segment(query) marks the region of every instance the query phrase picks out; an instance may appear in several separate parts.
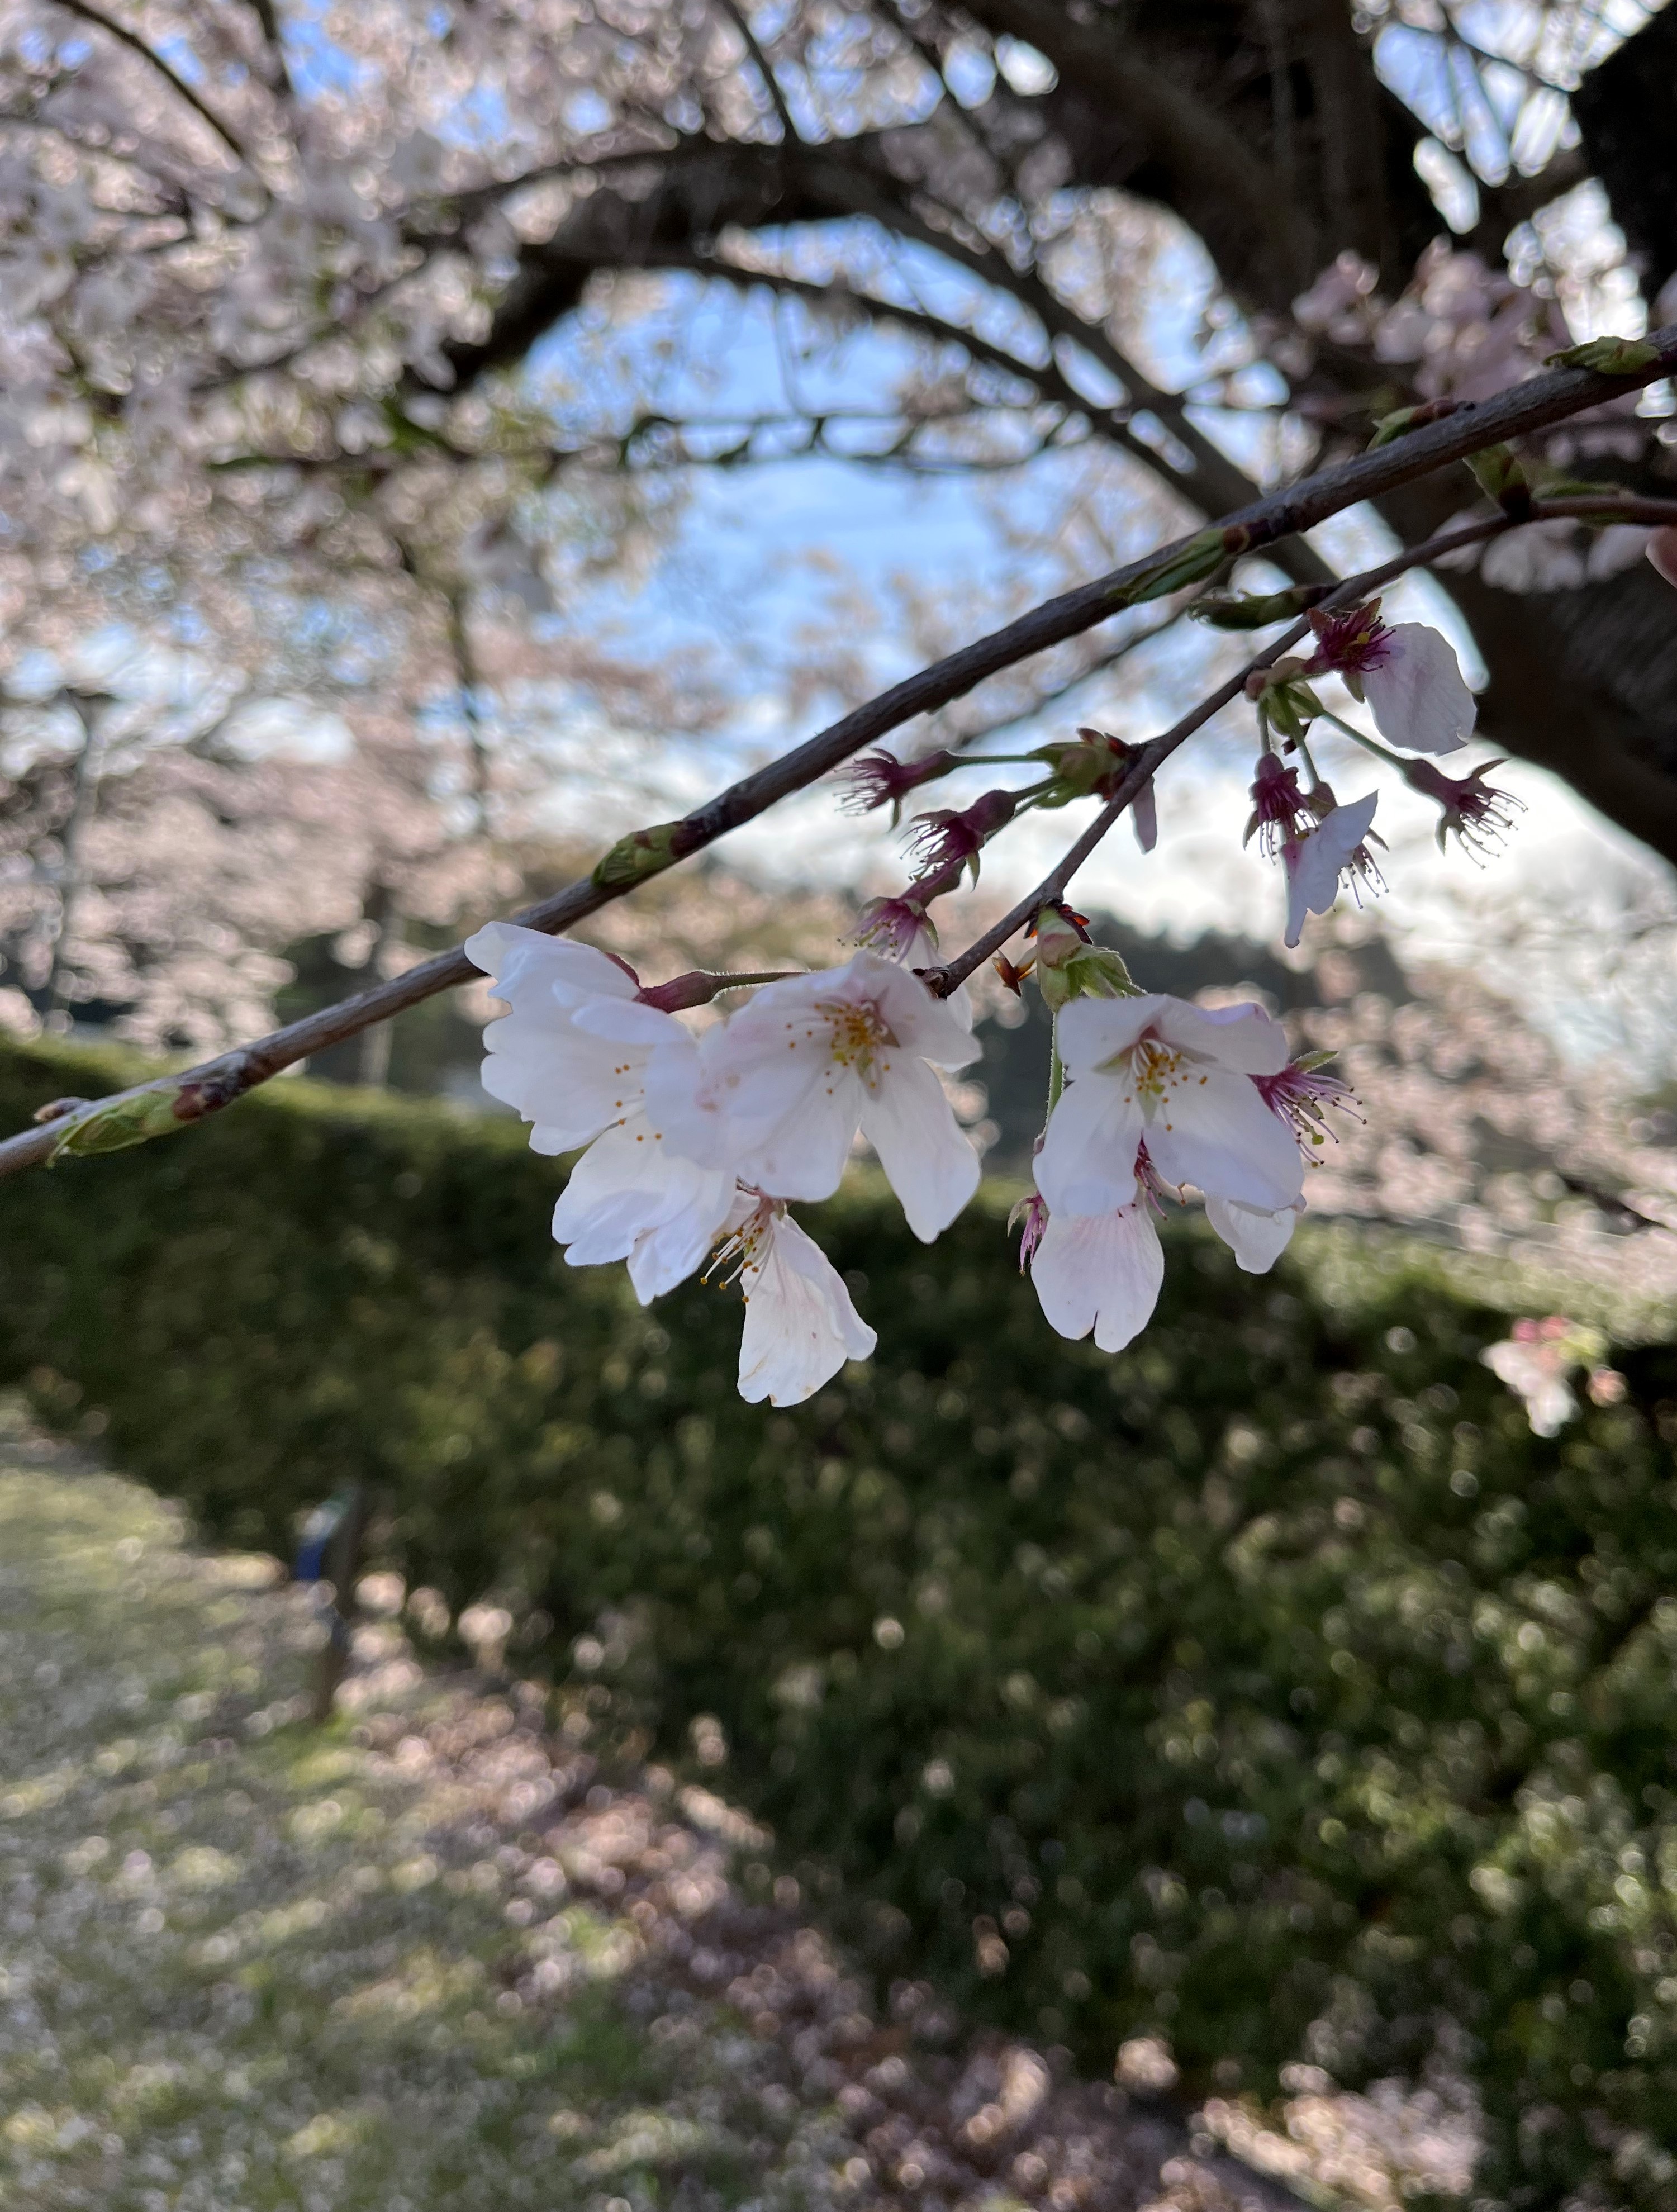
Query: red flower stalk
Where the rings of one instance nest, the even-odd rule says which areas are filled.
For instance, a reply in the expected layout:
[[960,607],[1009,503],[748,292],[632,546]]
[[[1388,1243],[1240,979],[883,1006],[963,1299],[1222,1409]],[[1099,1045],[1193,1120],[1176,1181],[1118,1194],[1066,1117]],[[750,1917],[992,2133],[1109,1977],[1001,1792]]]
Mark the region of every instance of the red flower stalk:
[[1494,849],[1515,824],[1517,812],[1524,811],[1524,803],[1511,793],[1486,786],[1482,779],[1504,762],[1494,759],[1459,779],[1448,776],[1424,759],[1407,759],[1401,765],[1407,782],[1440,805],[1441,812],[1436,832],[1441,852],[1453,834],[1471,855]]
[[891,807],[893,828],[900,818],[902,800],[909,793],[966,763],[948,750],[940,750],[915,761],[902,762],[882,750],[861,756],[845,774],[846,792],[840,802],[842,811],[857,816],[889,804]]

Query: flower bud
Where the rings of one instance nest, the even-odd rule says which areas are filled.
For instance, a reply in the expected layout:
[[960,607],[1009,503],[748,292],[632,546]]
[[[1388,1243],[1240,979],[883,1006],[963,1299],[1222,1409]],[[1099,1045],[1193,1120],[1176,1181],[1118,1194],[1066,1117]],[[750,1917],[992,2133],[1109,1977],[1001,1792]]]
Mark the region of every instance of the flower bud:
[[1037,915],[1032,932],[1036,940],[1036,972],[1044,1002],[1054,1012],[1080,996],[1111,998],[1137,994],[1137,989],[1121,957],[1115,951],[1091,944],[1080,920],[1064,908],[1047,906]]

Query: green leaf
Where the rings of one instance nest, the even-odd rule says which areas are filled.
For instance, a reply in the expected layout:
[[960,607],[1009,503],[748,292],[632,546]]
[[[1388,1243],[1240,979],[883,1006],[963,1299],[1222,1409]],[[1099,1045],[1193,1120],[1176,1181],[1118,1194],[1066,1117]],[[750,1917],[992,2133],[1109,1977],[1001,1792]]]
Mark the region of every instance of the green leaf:
[[671,823],[630,833],[617,843],[595,866],[590,879],[601,889],[629,888],[672,866],[681,856],[675,848],[680,823]]
[[1253,630],[1296,617],[1321,594],[1312,587],[1300,586],[1266,594],[1202,598],[1187,610],[1193,618],[1224,630],[1238,631]]
[[70,1118],[46,1164],[52,1165],[64,1155],[91,1156],[125,1149],[180,1128],[183,1120],[178,1109],[185,1085],[171,1084],[121,1096]]
[[1644,340],[1603,336],[1545,357],[1548,367],[1578,367],[1609,375],[1635,374],[1656,364],[1659,359],[1658,349]]
[[1170,553],[1141,576],[1115,592],[1115,604],[1127,605],[1139,604],[1161,597],[1211,576],[1237,548],[1231,548],[1221,526],[1207,529]]

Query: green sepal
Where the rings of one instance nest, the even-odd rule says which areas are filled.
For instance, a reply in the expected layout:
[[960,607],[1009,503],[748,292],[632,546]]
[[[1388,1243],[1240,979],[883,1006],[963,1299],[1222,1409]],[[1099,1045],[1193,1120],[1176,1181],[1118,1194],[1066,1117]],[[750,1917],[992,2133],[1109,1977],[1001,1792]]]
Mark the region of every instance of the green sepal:
[[1235,552],[1244,548],[1228,544],[1231,533],[1243,540],[1247,533],[1242,529],[1230,532],[1218,526],[1203,531],[1136,579],[1115,592],[1115,604],[1129,606],[1164,596],[1209,577]]
[[46,1161],[51,1167],[63,1156],[93,1156],[122,1150],[181,1127],[184,1120],[178,1110],[185,1085],[149,1088],[131,1095],[125,1095],[71,1117]]
[[681,823],[670,823],[633,832],[621,840],[602,858],[592,872],[591,880],[600,889],[629,888],[670,867],[681,857],[675,846]]
[[1373,434],[1369,442],[1368,451],[1376,450],[1394,441],[1418,426],[1417,418],[1425,413],[1425,403],[1401,407],[1376,419]]
[[1315,586],[1297,586],[1272,593],[1200,599],[1187,610],[1193,618],[1223,630],[1237,631],[1253,630],[1297,617],[1322,595]]
[[1531,484],[1519,457],[1506,444],[1498,444],[1466,457],[1466,465],[1484,492],[1512,517],[1528,510],[1532,495]]
[[1121,955],[1110,948],[1087,944],[1058,909],[1046,907],[1038,913],[1036,927],[1036,977],[1045,1004],[1054,1012],[1079,996],[1115,998],[1138,994],[1138,989]]
[[1634,374],[1657,363],[1659,349],[1645,340],[1608,337],[1601,337],[1546,356],[1546,367],[1577,367],[1608,375]]

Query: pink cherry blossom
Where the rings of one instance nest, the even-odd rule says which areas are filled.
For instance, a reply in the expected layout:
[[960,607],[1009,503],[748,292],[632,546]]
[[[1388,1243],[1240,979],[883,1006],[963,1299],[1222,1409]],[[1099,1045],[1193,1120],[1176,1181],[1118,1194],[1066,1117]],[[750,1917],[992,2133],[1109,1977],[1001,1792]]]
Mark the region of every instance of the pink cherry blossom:
[[964,1066],[978,1050],[959,1015],[902,966],[863,950],[845,966],[771,985],[701,1041],[697,1085],[661,1084],[657,1068],[649,1078],[649,1099],[671,1143],[703,1164],[733,1168],[743,1182],[789,1198],[821,1199],[836,1190],[859,1130],[872,1144],[916,1235],[929,1243],[958,1214],[978,1186],[978,1157],[958,1126],[935,1069]]
[[1192,1183],[1203,1191],[1265,1208],[1290,1206],[1303,1190],[1303,1163],[1291,1131],[1265,1103],[1250,1078],[1279,1074],[1288,1059],[1285,1032],[1262,1008],[1250,1005],[1209,1010],[1162,994],[1123,999],[1078,999],[1058,1016],[1058,1042],[1067,1084],[1052,1113],[1036,1164],[1036,1183],[1053,1215],[1103,1216],[1135,1203],[1137,1154],[1144,1143],[1152,1168],[1168,1184]]

